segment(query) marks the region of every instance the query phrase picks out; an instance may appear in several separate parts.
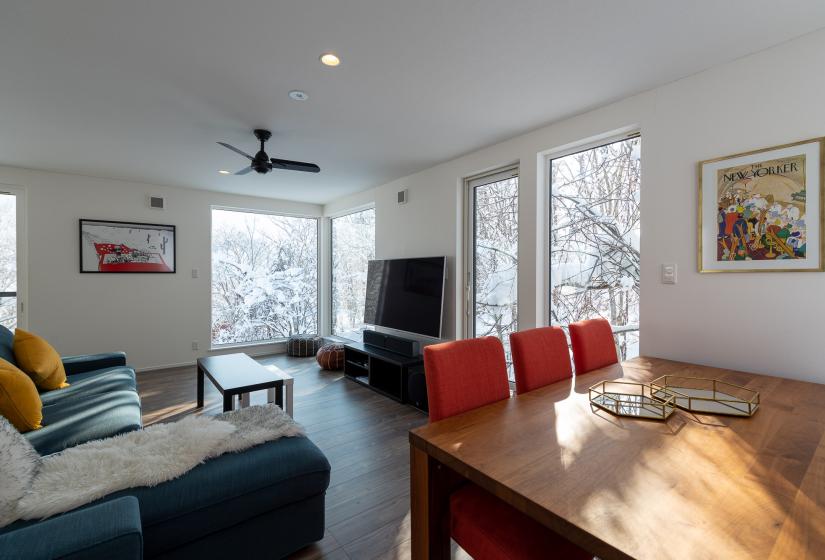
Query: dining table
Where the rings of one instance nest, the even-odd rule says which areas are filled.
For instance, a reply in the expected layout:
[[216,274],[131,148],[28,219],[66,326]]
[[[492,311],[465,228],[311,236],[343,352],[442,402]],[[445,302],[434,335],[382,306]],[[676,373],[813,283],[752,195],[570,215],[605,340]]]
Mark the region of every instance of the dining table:
[[[441,560],[450,557],[449,495],[462,484],[474,483],[600,559],[786,559],[825,558],[825,385],[785,378],[643,356],[618,363],[410,430],[412,557],[417,560]],[[759,392],[759,408],[749,417],[697,413],[677,408],[666,420],[628,418],[591,406],[587,389],[604,380],[620,380],[647,383],[665,375],[716,379]]]

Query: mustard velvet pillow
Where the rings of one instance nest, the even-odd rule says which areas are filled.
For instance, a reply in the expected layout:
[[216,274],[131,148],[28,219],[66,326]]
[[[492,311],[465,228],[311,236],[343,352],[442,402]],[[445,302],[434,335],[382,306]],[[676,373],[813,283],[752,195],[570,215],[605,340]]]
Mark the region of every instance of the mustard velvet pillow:
[[37,387],[42,390],[50,390],[62,388],[67,386],[65,369],[59,355],[55,349],[42,338],[17,327],[13,341],[13,351],[18,366],[31,377]]
[[31,378],[25,373],[7,361],[0,358],[0,414],[6,418],[18,431],[25,432],[40,428],[42,420],[42,403],[37,389]]

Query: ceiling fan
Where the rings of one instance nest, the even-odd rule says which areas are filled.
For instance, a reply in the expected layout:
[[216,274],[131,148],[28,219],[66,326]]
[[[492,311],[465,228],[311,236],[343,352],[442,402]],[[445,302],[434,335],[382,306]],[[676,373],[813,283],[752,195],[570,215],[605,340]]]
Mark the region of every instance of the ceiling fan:
[[236,172],[235,175],[244,175],[253,170],[260,174],[265,174],[269,172],[274,168],[278,169],[316,173],[320,171],[319,165],[312,163],[288,160],[274,158],[270,158],[264,150],[264,143],[271,138],[271,132],[263,129],[254,129],[254,136],[260,141],[260,150],[256,153],[254,157],[227,143],[221,142],[217,143],[249,159],[251,163],[249,166]]

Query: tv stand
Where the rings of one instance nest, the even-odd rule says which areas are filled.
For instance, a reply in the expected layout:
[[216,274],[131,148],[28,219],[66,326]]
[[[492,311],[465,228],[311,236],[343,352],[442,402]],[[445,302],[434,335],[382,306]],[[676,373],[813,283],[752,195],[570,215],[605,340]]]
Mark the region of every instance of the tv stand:
[[344,373],[347,378],[372,389],[379,393],[402,403],[411,403],[408,393],[408,379],[411,370],[423,369],[423,360],[421,356],[409,357],[374,346],[357,343],[345,344],[345,354]]

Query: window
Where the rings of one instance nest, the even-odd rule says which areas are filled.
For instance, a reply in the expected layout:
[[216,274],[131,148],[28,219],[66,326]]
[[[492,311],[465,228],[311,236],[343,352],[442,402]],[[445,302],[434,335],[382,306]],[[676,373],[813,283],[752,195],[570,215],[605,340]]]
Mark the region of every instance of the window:
[[12,330],[18,326],[17,301],[18,266],[17,258],[18,254],[17,247],[17,198],[14,194],[0,193],[0,246],[0,324]]
[[640,287],[640,161],[641,139],[637,136],[551,160],[550,289],[550,324],[564,325],[588,318],[603,317],[609,320],[616,333],[623,359],[638,355],[639,335],[638,331]]
[[282,339],[294,334],[316,333],[318,318],[318,220],[314,218],[294,217],[246,211],[212,209],[212,318],[211,339],[213,345],[262,342]]
[[467,293],[467,334],[474,337],[497,336],[504,345],[509,367],[510,361],[509,334],[517,330],[518,208],[518,168],[510,168],[467,181],[468,234]]
[[368,261],[375,258],[375,210],[373,208],[331,219],[331,253],[332,259],[331,274],[332,334],[350,339],[361,340],[364,327],[364,311],[366,292],[367,266]]

